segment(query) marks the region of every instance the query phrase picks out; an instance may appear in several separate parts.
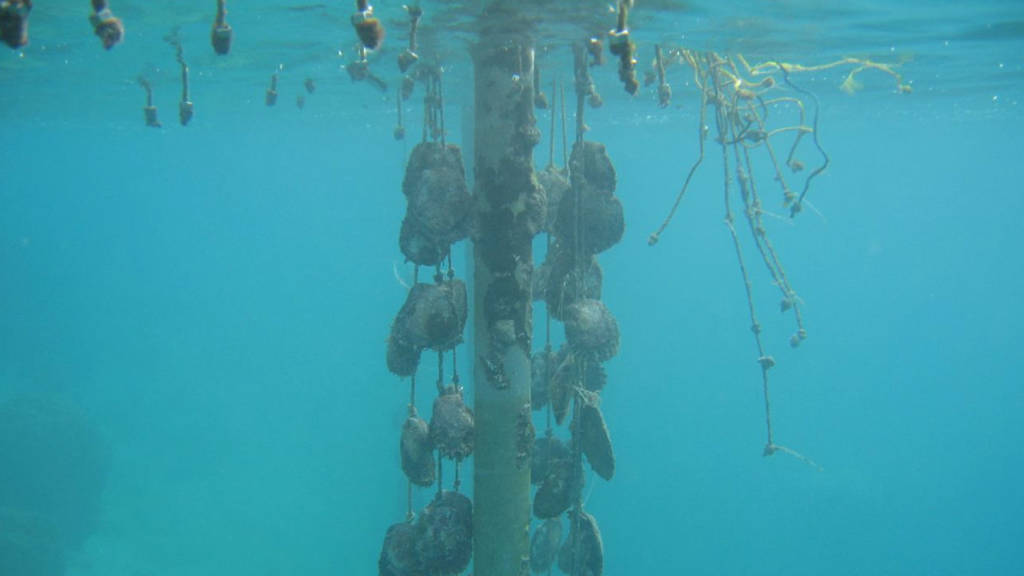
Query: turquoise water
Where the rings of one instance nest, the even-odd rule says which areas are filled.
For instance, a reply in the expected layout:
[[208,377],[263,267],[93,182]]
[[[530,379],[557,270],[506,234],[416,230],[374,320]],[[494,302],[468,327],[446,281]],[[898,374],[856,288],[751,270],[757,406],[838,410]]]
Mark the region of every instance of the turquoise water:
[[[618,319],[623,339],[602,404],[616,450],[618,471],[610,483],[587,474],[586,507],[601,523],[608,574],[1021,574],[1024,401],[1018,331],[1024,320],[1018,181],[1024,87],[1024,8],[1017,2],[853,2],[835,10],[816,2],[680,3],[637,0],[634,33],[646,59],[653,41],[812,66],[850,55],[895,65],[914,92],[900,95],[890,77],[870,70],[857,77],[865,88],[852,96],[838,89],[847,68],[793,77],[821,101],[820,137],[833,162],[810,189],[811,208],[792,221],[773,195],[768,227],[803,304],[809,339],[795,351],[787,343],[793,328],[764,269],[750,265],[766,346],[778,363],[771,373],[776,440],[815,459],[821,472],[781,453],[764,459],[763,399],[743,287],[722,215],[721,165],[710,161],[699,170],[676,219],[655,248],[647,247],[696,155],[697,96],[682,68],[669,69],[676,105],[660,110],[652,87],[627,98],[610,63],[593,71],[606,106],[587,112],[588,138],[604,141],[615,164],[628,225],[622,242],[600,257],[606,275],[603,298]],[[78,405],[102,435],[108,470],[92,532],[82,542],[46,552],[65,555],[68,576],[373,574],[386,528],[405,516],[405,484],[395,452],[409,388],[385,369],[384,344],[412,273],[398,250],[404,159],[419,136],[421,90],[405,108],[409,140],[394,142],[395,96],[349,80],[342,66],[353,57],[350,3],[230,2],[228,19],[237,34],[230,56],[215,58],[208,37],[214,5],[165,8],[124,0],[112,5],[128,30],[123,44],[106,53],[90,33],[85,2],[38,3],[31,16],[30,45],[0,52],[0,151],[0,403],[32,393]],[[444,57],[449,140],[468,147],[461,111],[471,104],[471,62],[465,53],[478,3],[424,3],[423,48]],[[388,45],[371,64],[394,88],[399,78],[393,59],[405,36],[400,5],[382,0],[375,6],[389,28]],[[176,26],[191,68],[195,119],[184,129],[175,122],[180,74],[165,36]],[[546,78],[571,78],[568,24],[545,28],[540,59]],[[604,2],[562,3],[585,26],[610,27],[613,18]],[[144,127],[139,74],[150,79],[164,128]],[[17,508],[3,492],[25,477],[1,462],[0,503]],[[538,111],[537,167],[546,164],[548,115]],[[280,73],[279,103],[266,108],[263,94],[275,69]],[[318,82],[301,110],[294,104],[306,76]],[[43,447],[32,464],[64,457]],[[455,250],[457,271],[466,270],[462,244]],[[416,491],[417,507],[428,503],[431,490]]]

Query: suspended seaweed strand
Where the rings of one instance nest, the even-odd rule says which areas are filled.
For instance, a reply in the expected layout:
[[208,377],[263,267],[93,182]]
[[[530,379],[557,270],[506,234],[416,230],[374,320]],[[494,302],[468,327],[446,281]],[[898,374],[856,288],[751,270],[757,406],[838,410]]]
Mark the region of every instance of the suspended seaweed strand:
[[784,65],[779,67],[783,74],[783,78],[786,84],[798,92],[806,95],[812,99],[814,107],[812,137],[815,146],[823,158],[824,162],[808,176],[804,183],[803,189],[796,201],[791,207],[791,217],[799,213],[810,186],[812,180],[826,169],[830,163],[830,158],[820,144],[818,135],[819,113],[819,103],[817,97],[812,93],[794,84],[790,79],[788,67]]
[[[771,132],[765,131],[765,121],[757,106],[753,105],[754,96],[739,97],[740,92],[748,89],[738,87],[734,92],[731,117],[736,118],[742,113],[747,122],[742,131],[749,131],[751,126],[756,124],[755,132],[767,135],[751,144],[737,132],[735,122],[730,123],[730,146],[734,151],[736,166],[736,175],[744,205],[744,214],[756,247],[774,283],[782,291],[781,311],[792,310],[798,328],[790,339],[791,346],[796,347],[808,336],[803,324],[799,299],[789,282],[777,251],[773,247],[763,221],[763,204],[758,193],[750,152],[752,148],[764,146],[775,172],[775,179],[783,189],[784,197],[788,203],[792,195],[787,185],[770,140]],[[767,88],[774,86],[774,82],[761,82]],[[723,63],[735,70],[735,65],[729,61]],[[801,135],[805,133],[801,125],[796,127]],[[741,86],[742,81],[734,81],[734,86]],[[785,127],[774,131],[788,130],[795,127]],[[763,100],[757,95],[764,109]],[[727,76],[729,71],[722,69]]]
[[735,141],[741,128],[737,126],[735,121],[739,116],[734,109],[726,105],[729,100],[724,96],[722,67],[726,65],[726,61],[715,55],[708,55],[707,59],[716,110],[716,122],[724,169],[724,186],[725,222],[731,236],[744,285],[752,331],[758,352],[757,360],[760,368],[765,411],[766,434],[767,438],[763,453],[766,457],[780,451],[791,455],[816,468],[821,468],[812,461],[798,452],[775,442],[772,425],[769,371],[775,364],[775,359],[766,352],[761,336],[761,326],[758,320],[753,299],[752,283],[744,261],[742,248],[735,228],[731,205],[729,148],[733,148],[734,156],[733,160],[736,171],[745,213],[757,246],[770,273],[778,282],[778,276],[774,261],[765,254],[769,250],[774,254],[770,246],[763,245],[766,235],[760,222],[759,202],[752,184],[749,156],[740,144],[728,144],[730,140]]
[[[817,115],[812,126],[805,126],[805,107],[799,98],[788,96],[765,99],[765,93],[778,87],[771,75],[757,82],[745,80],[734,60],[711,53],[701,54],[682,49],[671,52],[675,61],[691,66],[700,97],[700,123],[698,129],[698,155],[661,226],[648,238],[649,245],[656,245],[674,217],[697,169],[705,157],[707,107],[714,104],[714,121],[722,157],[724,220],[731,238],[744,288],[751,331],[754,336],[764,398],[766,436],[765,455],[781,452],[791,455],[815,467],[815,463],[795,450],[776,443],[772,425],[769,371],[775,364],[774,358],[766,351],[754,301],[753,285],[736,226],[733,202],[740,201],[743,215],[759,256],[772,281],[782,293],[782,312],[792,310],[797,327],[789,343],[795,347],[806,338],[799,300],[789,281],[779,255],[771,241],[764,221],[765,209],[755,178],[754,151],[763,147],[782,191],[784,204],[800,203],[800,198],[789,190],[771,139],[782,134],[796,133],[785,163],[795,172],[803,167],[794,157],[798,145],[804,134],[817,134]],[[799,124],[772,128],[767,125],[769,105],[796,105],[799,112]],[[786,82],[787,86],[804,95],[809,95]],[[659,58],[655,63],[664,66],[667,59]],[[746,70],[751,70],[745,61],[740,61]],[[734,177],[738,188],[731,188]]]

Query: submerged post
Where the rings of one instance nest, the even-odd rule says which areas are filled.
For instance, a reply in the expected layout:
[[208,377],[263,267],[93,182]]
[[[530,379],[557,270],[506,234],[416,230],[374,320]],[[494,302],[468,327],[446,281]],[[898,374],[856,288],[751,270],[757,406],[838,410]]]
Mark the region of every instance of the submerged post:
[[532,150],[539,140],[533,113],[533,49],[528,35],[516,23],[514,3],[494,2],[481,17],[481,40],[474,53],[475,94],[474,139],[474,199],[477,218],[473,249],[474,283],[474,381],[476,432],[474,472],[474,573],[487,576],[518,576],[528,570],[530,507],[530,451],[534,437],[530,414],[530,389],[532,239],[543,220],[543,197],[533,173]]

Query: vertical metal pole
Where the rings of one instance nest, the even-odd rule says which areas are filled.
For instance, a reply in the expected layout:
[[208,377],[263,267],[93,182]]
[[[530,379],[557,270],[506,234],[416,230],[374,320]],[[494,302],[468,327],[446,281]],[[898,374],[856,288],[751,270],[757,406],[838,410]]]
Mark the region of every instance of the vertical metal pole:
[[484,576],[518,576],[528,571],[530,504],[529,448],[533,438],[530,423],[530,389],[532,234],[522,213],[528,197],[537,190],[533,172],[532,151],[539,138],[533,114],[533,49],[527,35],[513,30],[513,19],[503,18],[517,9],[513,3],[503,3],[502,10],[485,11],[480,43],[474,53],[475,91],[474,142],[474,174],[477,223],[473,246],[474,270],[474,381],[476,432],[474,459],[474,573]]

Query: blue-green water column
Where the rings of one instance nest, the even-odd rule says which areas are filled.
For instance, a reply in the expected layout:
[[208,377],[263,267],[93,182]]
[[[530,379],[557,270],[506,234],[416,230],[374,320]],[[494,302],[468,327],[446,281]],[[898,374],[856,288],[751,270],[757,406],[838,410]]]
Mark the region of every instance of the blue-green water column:
[[481,576],[517,576],[528,573],[530,502],[529,452],[534,432],[530,421],[530,389],[532,238],[536,231],[538,187],[533,173],[532,152],[539,139],[533,114],[533,49],[528,37],[516,28],[513,3],[498,2],[481,17],[481,40],[474,50],[474,197],[478,219],[473,244],[474,312],[474,382],[476,429],[474,460],[474,574]]

